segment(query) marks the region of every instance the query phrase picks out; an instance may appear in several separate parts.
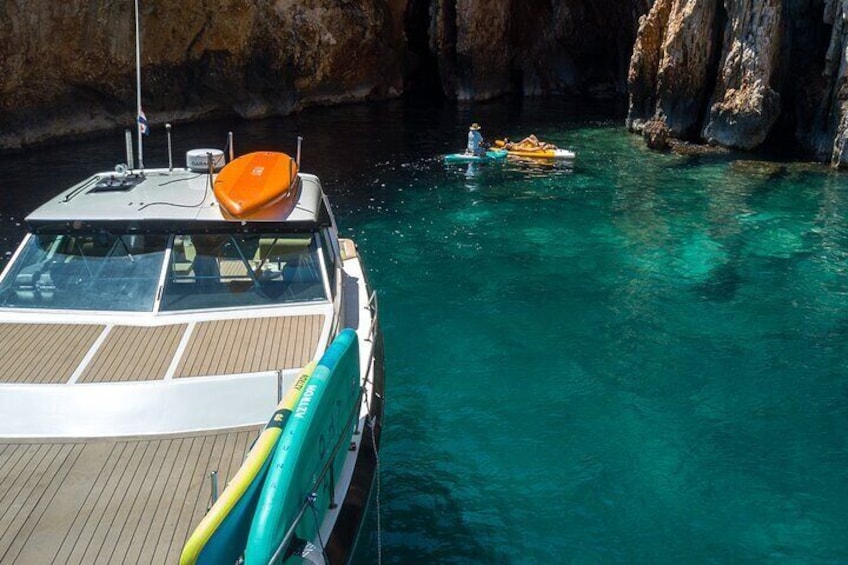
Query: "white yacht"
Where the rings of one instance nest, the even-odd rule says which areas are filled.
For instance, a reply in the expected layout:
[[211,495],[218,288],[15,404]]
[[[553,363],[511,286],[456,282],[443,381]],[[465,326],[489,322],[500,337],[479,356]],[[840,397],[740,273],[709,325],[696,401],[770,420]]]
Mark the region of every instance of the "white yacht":
[[[216,180],[236,161],[219,151],[190,152],[185,168],[142,169],[120,164],[114,171],[94,175],[54,197],[26,218],[27,234],[0,277],[0,563],[346,562],[351,555],[376,477],[383,411],[383,366],[375,293],[370,288],[354,242],[339,238],[334,218],[318,177],[292,169],[282,206],[279,197],[250,215],[235,217],[223,209],[216,194]],[[334,367],[325,359],[339,334],[350,335],[351,359],[356,359],[351,409],[335,399],[332,406],[308,405],[314,391],[304,385],[324,365],[324,379]],[[294,444],[276,450],[276,439],[257,457],[250,469],[248,455],[261,433],[293,412],[299,417],[308,410],[334,410],[329,427],[313,437],[306,427],[288,434],[302,444],[301,461],[274,459]],[[275,523],[270,551],[249,553],[261,506],[282,506],[280,495],[294,497],[296,510]],[[295,481],[282,492],[264,480],[270,475],[312,458],[303,473],[309,484]],[[220,533],[230,518],[239,532]],[[209,540],[230,535],[216,546]]]

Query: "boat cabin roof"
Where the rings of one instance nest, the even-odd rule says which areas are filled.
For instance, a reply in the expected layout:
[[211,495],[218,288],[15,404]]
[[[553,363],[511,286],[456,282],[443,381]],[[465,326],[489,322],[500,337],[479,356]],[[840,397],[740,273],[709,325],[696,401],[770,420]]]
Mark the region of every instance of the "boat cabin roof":
[[73,231],[111,228],[123,231],[169,232],[188,229],[225,232],[238,231],[269,230],[269,223],[277,224],[273,228],[289,231],[310,231],[329,224],[329,213],[323,204],[321,184],[316,175],[298,174],[297,200],[292,207],[283,210],[272,205],[244,219],[230,217],[217,202],[212,187],[216,176],[184,169],[153,169],[126,173],[110,172],[98,173],[54,197],[25,218],[31,232]]

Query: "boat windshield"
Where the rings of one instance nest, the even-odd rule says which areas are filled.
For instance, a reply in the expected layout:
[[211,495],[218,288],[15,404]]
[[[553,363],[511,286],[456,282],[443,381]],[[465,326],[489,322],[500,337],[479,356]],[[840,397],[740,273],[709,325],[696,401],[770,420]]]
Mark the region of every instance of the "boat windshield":
[[[97,234],[32,235],[0,285],[0,308],[22,308],[151,312],[154,306],[169,239],[169,235]],[[186,234],[175,235],[160,305],[161,311],[172,311],[255,306],[325,300],[326,294],[317,241],[311,234]]]
[[208,234],[188,233],[175,236],[172,254],[160,307],[161,310],[185,310],[252,306],[298,302],[325,301],[326,295],[317,243],[313,235],[251,234]]
[[152,311],[168,238],[168,236],[96,233],[98,234],[32,235],[0,286],[0,308],[72,309],[77,310]]

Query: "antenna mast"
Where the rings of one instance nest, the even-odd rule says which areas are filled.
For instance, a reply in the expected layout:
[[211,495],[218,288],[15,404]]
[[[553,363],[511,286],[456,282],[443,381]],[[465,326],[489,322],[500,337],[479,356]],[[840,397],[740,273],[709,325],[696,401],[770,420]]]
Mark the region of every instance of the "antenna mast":
[[144,170],[143,157],[143,146],[142,137],[144,132],[147,127],[146,120],[143,113],[141,102],[141,73],[140,50],[139,15],[139,0],[135,0],[135,45],[136,49],[137,107],[137,124],[138,146],[138,153],[139,169]]

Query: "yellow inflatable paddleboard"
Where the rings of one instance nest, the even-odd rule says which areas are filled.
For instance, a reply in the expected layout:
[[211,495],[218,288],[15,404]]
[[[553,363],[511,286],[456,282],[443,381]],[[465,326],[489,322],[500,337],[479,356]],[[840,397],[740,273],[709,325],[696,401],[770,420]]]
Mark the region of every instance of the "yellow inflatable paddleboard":
[[265,477],[279,439],[293,410],[299,402],[306,384],[318,363],[313,362],[306,366],[278,406],[272,417],[251,449],[241,467],[187,541],[181,554],[180,565],[220,563],[232,564],[238,560],[244,551],[251,523]]
[[[508,155],[520,157],[546,159],[574,159],[576,155],[571,151],[563,149],[550,149],[516,148],[514,145],[513,148],[507,149]],[[495,140],[495,146],[501,148],[505,147],[505,140]]]

